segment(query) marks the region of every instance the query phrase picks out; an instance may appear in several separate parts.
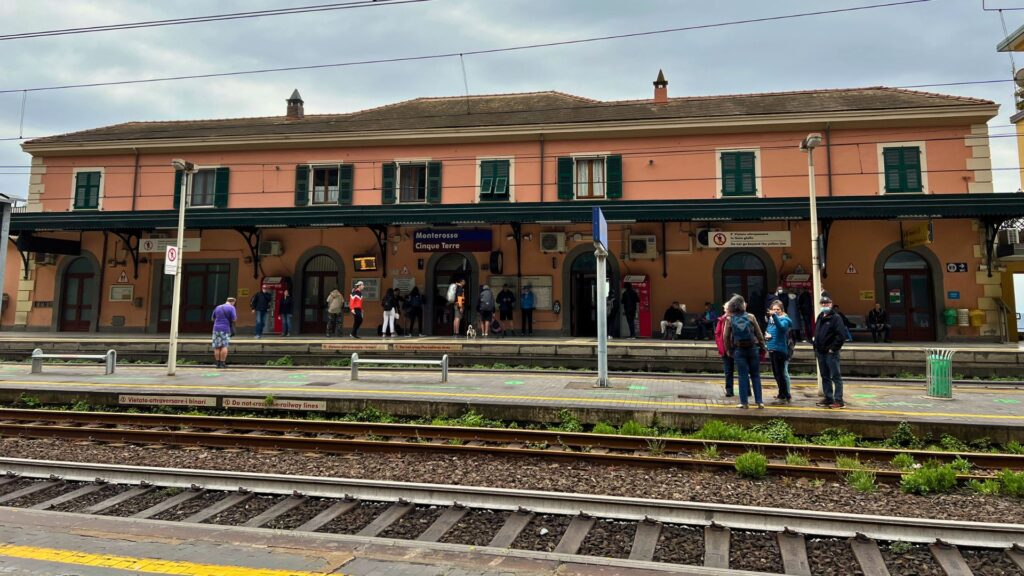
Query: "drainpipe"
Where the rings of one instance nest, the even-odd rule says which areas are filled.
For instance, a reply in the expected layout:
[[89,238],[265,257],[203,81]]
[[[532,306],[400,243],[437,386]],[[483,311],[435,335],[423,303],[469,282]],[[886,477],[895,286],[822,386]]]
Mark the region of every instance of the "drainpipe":
[[539,179],[540,187],[540,201],[544,202],[545,193],[544,195],[545,188],[544,171],[545,143],[544,134],[539,134],[539,146],[540,150],[539,155],[539,169],[540,175]]
[[137,187],[140,165],[140,158],[138,149],[133,146],[134,156],[134,168],[132,186],[131,210],[135,212],[136,206]]
[[102,259],[100,262],[98,273],[99,278],[98,295],[96,309],[96,331],[99,332],[104,290],[104,275],[108,253],[108,231],[103,231],[103,240]]
[[833,196],[832,166],[831,146],[830,131],[830,123],[826,123],[825,132],[825,138],[827,161],[827,182],[828,196]]

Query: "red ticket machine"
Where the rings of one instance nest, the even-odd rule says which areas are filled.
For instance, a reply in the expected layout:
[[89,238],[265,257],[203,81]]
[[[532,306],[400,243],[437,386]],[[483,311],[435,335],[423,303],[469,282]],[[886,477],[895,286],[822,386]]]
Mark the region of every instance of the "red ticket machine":
[[651,301],[650,303],[650,282],[647,275],[626,275],[623,279],[623,290],[626,283],[631,284],[638,296],[639,303],[636,321],[637,323],[636,332],[639,337],[648,338],[652,337]]
[[279,312],[281,300],[283,297],[284,290],[291,290],[291,277],[268,276],[263,278],[262,285],[266,287],[273,297],[271,307],[268,311],[268,325],[264,328],[264,333],[283,334],[282,318]]

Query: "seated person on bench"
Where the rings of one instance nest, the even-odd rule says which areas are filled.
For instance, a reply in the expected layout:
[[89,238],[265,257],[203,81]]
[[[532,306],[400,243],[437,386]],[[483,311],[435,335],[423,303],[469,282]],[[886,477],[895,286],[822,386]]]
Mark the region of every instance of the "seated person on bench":
[[872,334],[873,342],[878,342],[879,333],[883,336],[884,342],[891,342],[890,336],[891,330],[891,326],[888,321],[888,315],[879,302],[876,302],[873,309],[868,313],[866,324]]
[[663,339],[670,339],[670,334],[667,330],[668,325],[675,328],[673,339],[679,339],[684,325],[685,314],[685,310],[681,307],[679,302],[675,301],[666,311],[660,325]]

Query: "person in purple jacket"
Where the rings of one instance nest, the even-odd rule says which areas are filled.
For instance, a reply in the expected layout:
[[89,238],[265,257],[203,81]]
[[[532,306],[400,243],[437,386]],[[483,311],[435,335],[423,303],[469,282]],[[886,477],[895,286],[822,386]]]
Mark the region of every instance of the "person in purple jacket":
[[212,315],[213,324],[212,345],[216,368],[226,368],[226,361],[228,354],[228,348],[237,318],[235,307],[236,298],[230,296],[224,304],[217,306]]

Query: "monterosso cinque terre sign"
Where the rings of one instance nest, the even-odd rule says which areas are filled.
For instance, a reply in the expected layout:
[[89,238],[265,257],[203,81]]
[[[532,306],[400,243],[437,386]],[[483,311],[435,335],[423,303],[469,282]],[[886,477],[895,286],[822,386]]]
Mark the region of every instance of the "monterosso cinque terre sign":
[[426,229],[414,231],[413,236],[414,252],[489,252],[492,248],[492,231],[488,229]]

